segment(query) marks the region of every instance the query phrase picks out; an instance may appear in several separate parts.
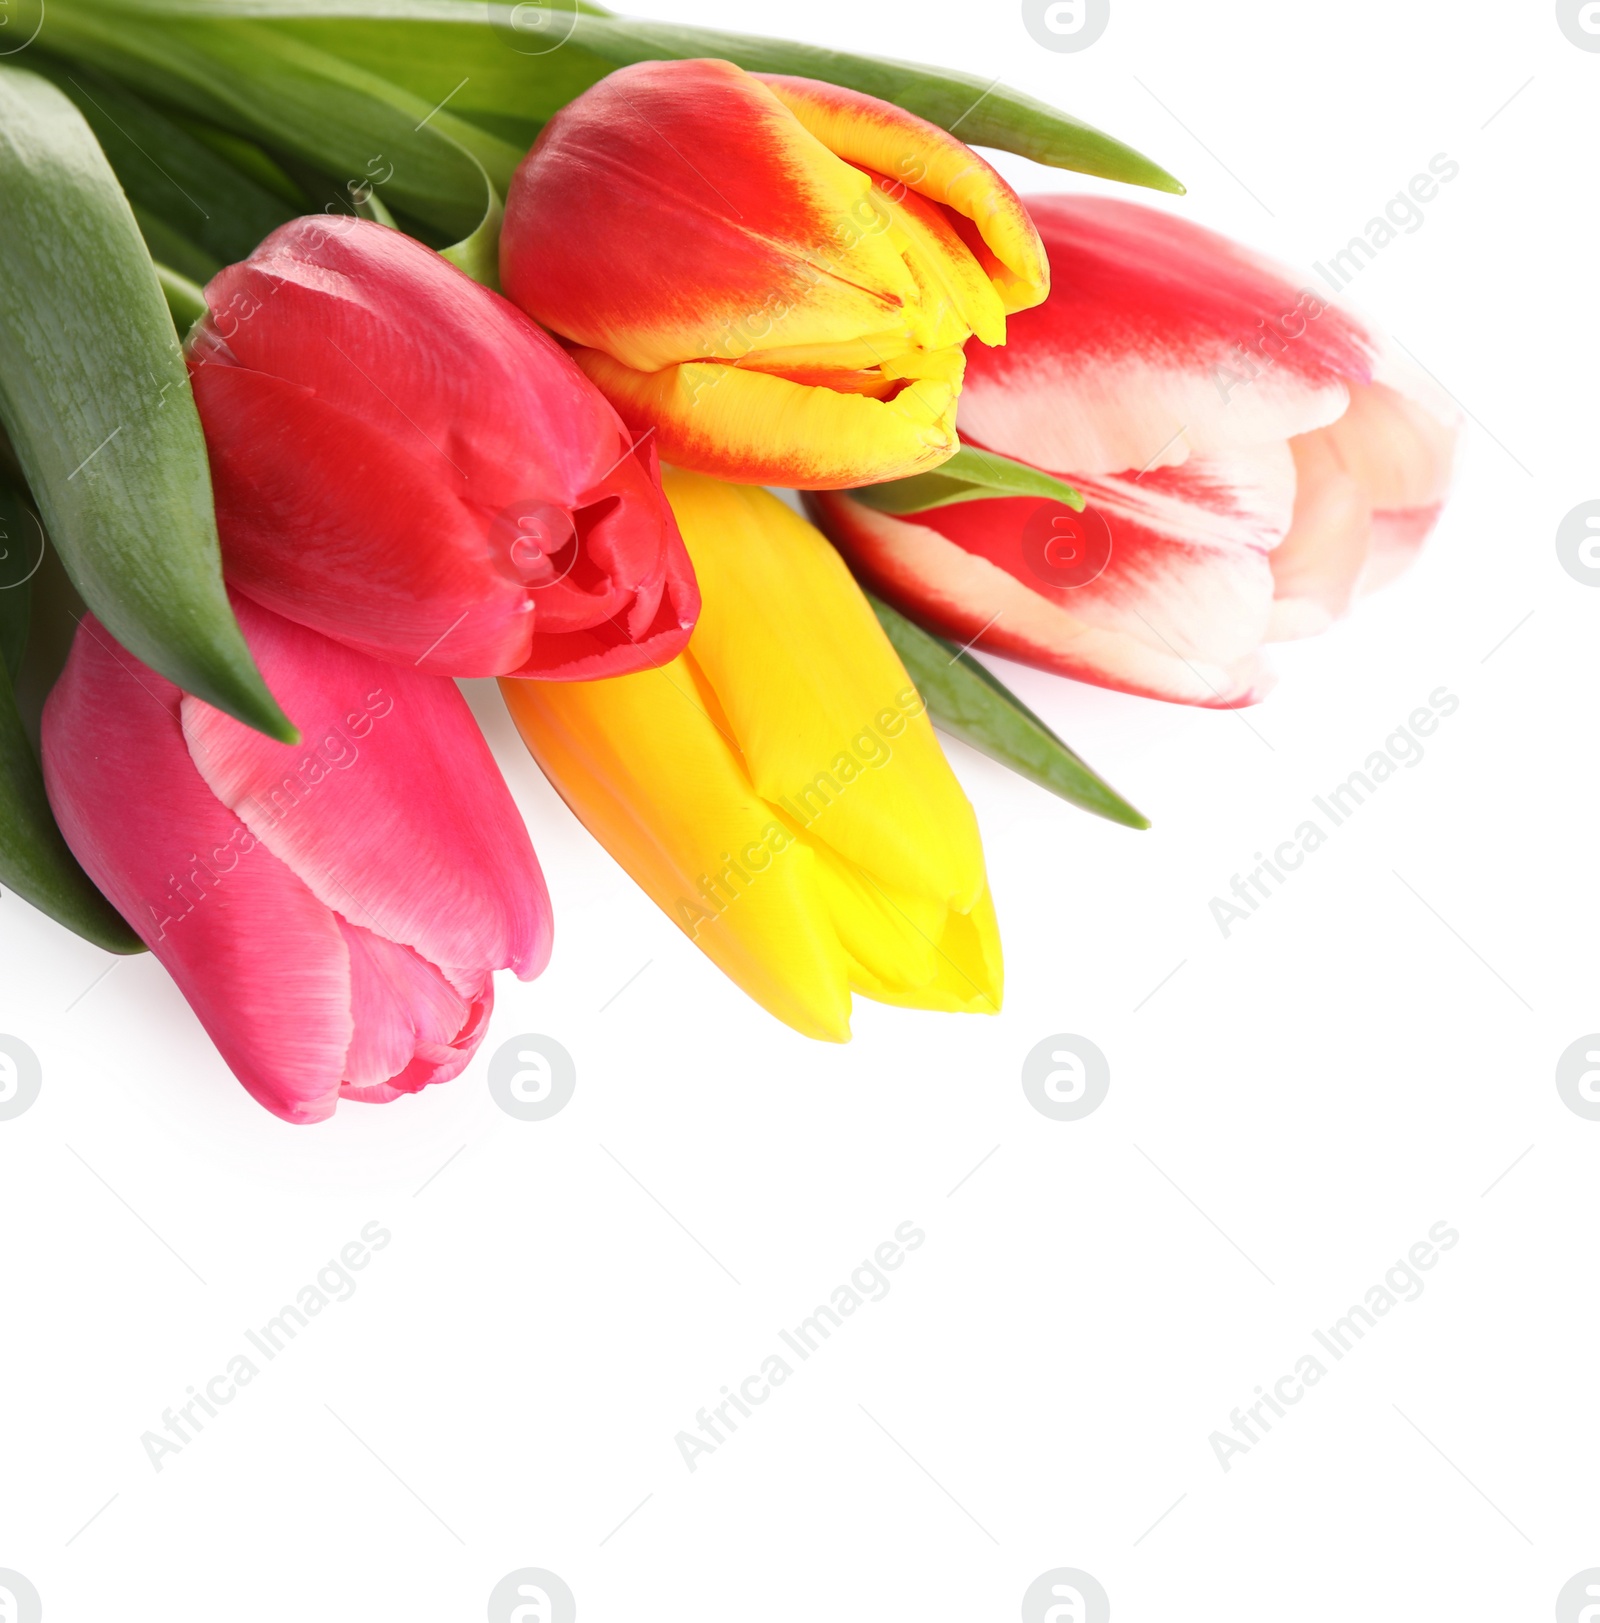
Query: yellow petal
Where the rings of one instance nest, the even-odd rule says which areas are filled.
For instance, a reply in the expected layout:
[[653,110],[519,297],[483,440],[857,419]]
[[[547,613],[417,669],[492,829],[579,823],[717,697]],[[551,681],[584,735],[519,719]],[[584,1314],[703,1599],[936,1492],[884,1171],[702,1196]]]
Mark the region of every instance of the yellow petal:
[[1000,936],[990,893],[986,889],[968,914],[946,910],[942,932],[936,938],[936,966],[934,980],[913,987],[891,981],[872,981],[857,968],[852,983],[862,994],[887,1004],[946,1012],[997,1014],[1003,999],[1003,968]]
[[764,489],[722,483],[670,468],[663,482],[699,580],[703,611],[689,649],[719,699],[756,790],[851,863],[870,872],[890,887],[966,910],[983,887],[983,860],[975,817],[936,740],[921,700],[844,560],[816,529]]
[[849,1039],[849,963],[813,877],[815,856],[753,790],[734,751],[702,700],[689,655],[656,670],[596,682],[550,683],[506,679],[500,684],[510,713],[532,754],[575,814],[656,903],[734,982],[777,1017],[808,1036],[840,1042]]
[[916,334],[926,348],[963,343],[969,332],[988,346],[1004,345],[1006,309],[986,269],[939,208],[913,191],[888,182],[880,182],[875,194],[890,214],[896,244],[917,281],[920,295],[915,311],[921,318]]
[[1049,264],[1041,239],[1020,198],[995,170],[953,135],[904,110],[870,96],[820,81],[788,76],[759,75],[804,126],[831,151],[966,217],[975,224],[990,252],[1010,272],[1012,296],[1028,299],[1010,308],[1027,308],[1042,302],[1049,292]]
[[597,350],[577,349],[572,356],[638,435],[654,427],[662,459],[727,480],[817,489],[849,488],[932,470],[958,449],[955,421],[957,386],[943,380],[914,381],[888,400],[837,391],[745,369],[709,363],[691,363],[651,373],[639,373]]

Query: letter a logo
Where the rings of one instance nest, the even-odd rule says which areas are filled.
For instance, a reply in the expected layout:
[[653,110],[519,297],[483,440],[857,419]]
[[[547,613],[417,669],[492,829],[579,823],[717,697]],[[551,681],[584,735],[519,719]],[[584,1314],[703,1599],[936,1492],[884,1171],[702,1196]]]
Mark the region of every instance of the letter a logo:
[[1045,1611],[1043,1623],[1086,1623],[1086,1604],[1082,1593],[1071,1584],[1054,1584],[1050,1592],[1055,1603]]
[[534,1584],[520,1584],[517,1590],[518,1597],[522,1602],[511,1611],[509,1623],[552,1623],[552,1611],[550,1597],[544,1589]]

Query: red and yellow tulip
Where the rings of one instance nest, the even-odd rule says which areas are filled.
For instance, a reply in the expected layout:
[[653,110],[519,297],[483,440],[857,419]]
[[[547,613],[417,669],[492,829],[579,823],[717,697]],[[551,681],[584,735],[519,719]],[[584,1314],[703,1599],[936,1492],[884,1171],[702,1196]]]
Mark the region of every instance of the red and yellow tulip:
[[516,174],[508,198],[499,269],[507,295],[572,346],[573,356],[637,434],[653,428],[663,461],[738,481],[831,489],[905,476],[935,467],[957,449],[955,418],[967,340],[1004,344],[1007,315],[1040,303],[1049,289],[1049,268],[1039,237],[1018,197],[995,171],[952,135],[884,101],[814,80],[748,73],[722,60],[639,63],[611,75],[555,115]]

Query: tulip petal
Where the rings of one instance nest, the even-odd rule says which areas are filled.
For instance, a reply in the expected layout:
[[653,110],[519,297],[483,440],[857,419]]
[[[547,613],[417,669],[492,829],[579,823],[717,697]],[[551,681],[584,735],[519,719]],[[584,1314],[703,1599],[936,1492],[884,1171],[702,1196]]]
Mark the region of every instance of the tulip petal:
[[[486,568],[484,526],[434,474],[425,445],[415,458],[395,459],[391,429],[298,383],[233,367],[205,366],[193,378],[204,422],[211,426],[211,462],[230,584],[258,603],[379,660],[407,654],[418,667],[482,676],[508,669],[526,658],[533,620],[524,590],[508,569]],[[356,501],[348,500],[305,473],[330,443],[361,473]],[[388,548],[375,556],[373,536],[427,533],[430,546]],[[290,537],[315,537],[315,544],[295,544]]]
[[1284,542],[1271,555],[1275,597],[1266,639],[1276,641],[1320,634],[1347,610],[1370,555],[1373,517],[1370,500],[1339,460],[1325,430],[1291,441],[1296,472],[1296,493],[1293,521]]
[[1012,312],[1039,303],[1049,290],[1051,269],[1041,237],[1021,199],[995,170],[954,135],[889,102],[838,85],[795,76],[756,74],[816,138],[832,152],[885,178],[891,189],[906,188],[973,221],[993,256],[1011,273],[1006,285],[1015,301],[1006,306]]
[[851,958],[850,983],[853,989],[884,1003],[945,1012],[999,1013],[1003,991],[999,938],[991,900],[986,885],[965,913],[926,897],[897,890],[819,845],[817,874],[835,929]]
[[1318,633],[1347,610],[1355,594],[1375,590],[1407,568],[1435,524],[1449,487],[1460,417],[1445,397],[1385,357],[1385,373],[1395,381],[1352,386],[1349,410],[1337,422],[1293,441],[1299,487],[1294,523],[1284,544],[1272,558],[1277,594],[1270,636],[1274,639]]
[[916,691],[865,598],[836,552],[813,527],[763,489],[723,484],[672,469],[664,481],[700,579],[705,608],[690,653],[717,696],[757,793],[803,823],[808,833],[888,887],[963,910],[972,906],[985,880],[975,816],[948,768]]
[[527,833],[465,702],[451,681],[392,665],[375,668],[367,658],[241,600],[235,606],[253,650],[303,731],[303,747],[278,746],[192,697],[182,700],[182,727],[192,761],[207,785],[330,908],[347,920],[411,948],[439,968],[463,995],[476,996],[485,969],[509,965],[525,980],[545,967],[552,942],[549,900]]
[[480,1042],[492,1003],[492,978],[486,975],[476,997],[464,997],[434,966],[411,950],[340,918],[339,926],[349,952],[355,1030],[344,1071],[341,1096],[379,1103],[453,1078],[467,1065]]
[[1295,285],[1277,268],[1229,240],[1172,215],[1109,198],[1058,196],[1027,200],[1053,266],[1053,292],[1042,307],[1013,318],[1004,350],[971,349],[959,420],[964,438],[1054,472],[1111,473],[1181,462],[1189,455],[1220,454],[1240,445],[1300,435],[1335,421],[1346,408],[1349,384],[1370,381],[1378,342],[1347,314]]
[[849,1039],[849,963],[813,879],[818,854],[752,788],[712,696],[686,654],[655,670],[595,684],[500,683],[508,708],[531,752],[577,816],[672,921],[727,975],[779,1019],[809,1037],[841,1042]]
[[[679,538],[676,521],[662,491],[655,439],[646,429],[633,449],[609,474],[599,499],[578,509],[576,528],[584,579],[572,583],[575,590],[599,576],[608,588],[606,618],[597,622],[601,591],[583,594],[575,612],[560,599],[568,580],[531,590],[534,632],[527,660],[508,674],[552,680],[588,680],[604,678],[663,663],[683,650],[700,612],[700,596],[692,567]],[[620,621],[627,643],[619,645],[616,633]]]
[[92,616],[85,616],[64,673],[45,707],[43,760],[51,801],[67,840],[88,872],[171,974],[230,1068],[259,1103],[288,1122],[315,1122],[333,1114],[352,1032],[349,955],[333,913],[209,791],[190,758],[179,719],[180,691],[120,649]]
[[1352,389],[1349,411],[1318,433],[1378,512],[1436,508],[1448,493],[1459,419],[1440,420],[1421,403],[1382,383]]
[[[1198,496],[1208,464],[1146,475],[1154,500],[1134,495],[1127,482],[1073,479],[1091,504],[1113,503],[1114,566],[1078,588],[1058,586],[1035,569],[1025,540],[1030,520],[1058,506],[1021,497],[963,503],[906,519],[877,512],[837,492],[813,498],[830,534],[867,587],[915,620],[951,640],[1090,682],[1201,706],[1227,707],[1259,701],[1270,682],[1254,653],[1270,613],[1272,584],[1268,553],[1262,544],[1228,542],[1218,530],[1216,509],[1206,514],[1211,534],[1186,528],[1184,504],[1170,486],[1180,476]],[[1259,507],[1250,528],[1260,541],[1272,533]],[[1232,487],[1219,480],[1208,488],[1213,500]]]
[[889,214],[896,244],[918,284],[919,341],[931,349],[944,345],[962,345],[969,333],[984,345],[996,346],[1006,342],[1006,308],[987,273],[943,209],[915,193],[877,178],[877,199]]
[[936,467],[956,450],[954,387],[944,381],[913,381],[887,402],[715,363],[681,365],[650,373],[634,371],[599,350],[577,349],[573,357],[638,434],[653,426],[663,461],[732,481],[809,488],[841,488],[907,476]]

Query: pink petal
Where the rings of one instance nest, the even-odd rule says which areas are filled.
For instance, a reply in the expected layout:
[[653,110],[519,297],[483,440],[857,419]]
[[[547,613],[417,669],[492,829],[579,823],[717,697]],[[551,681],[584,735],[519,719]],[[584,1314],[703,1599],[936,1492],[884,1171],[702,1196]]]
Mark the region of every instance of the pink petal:
[[396,665],[382,665],[235,597],[236,612],[267,682],[303,733],[302,746],[278,745],[191,696],[182,699],[182,727],[191,757],[205,783],[327,906],[352,923],[416,950],[465,995],[476,997],[486,972],[508,966],[530,979],[548,962],[552,920],[547,891],[525,828],[473,718],[453,681]]
[[466,1066],[482,1039],[492,1001],[492,978],[487,973],[475,998],[463,997],[436,968],[411,950],[340,919],[340,928],[350,953],[353,1010],[355,1031],[345,1068],[341,1096],[377,1103],[453,1078]]
[[970,345],[958,419],[963,438],[1055,472],[1102,473],[1161,466],[1255,442],[1287,439],[1331,422],[1345,410],[1348,384],[1370,380],[1378,342],[1349,316],[1296,285],[1288,273],[1218,235],[1164,212],[1109,198],[1054,196],[1026,200],[1051,257],[1053,290],[1044,305],[1008,318],[1008,343],[999,350]]
[[1267,639],[1287,640],[1321,633],[1348,609],[1371,551],[1372,515],[1370,500],[1340,462],[1325,431],[1301,437],[1292,442],[1297,479],[1294,519],[1286,538],[1270,557],[1276,593]]
[[332,1115],[352,1031],[349,956],[334,916],[207,788],[191,760],[179,721],[180,691],[124,652],[91,615],[84,617],[64,673],[45,706],[42,761],[51,802],[64,834],[81,863],[171,974],[233,1073],[261,1105],[291,1123],[315,1122]]
[[1352,389],[1349,409],[1339,420],[1318,431],[1376,510],[1399,511],[1438,507],[1449,490],[1458,431],[1457,417],[1439,418],[1425,404],[1382,382]]
[[1413,561],[1438,521],[1442,505],[1375,513],[1372,522],[1372,544],[1367,566],[1360,580],[1359,590],[1363,595],[1380,588],[1399,576]]
[[1346,611],[1354,595],[1385,585],[1410,563],[1433,527],[1450,484],[1460,413],[1424,378],[1384,357],[1385,376],[1393,381],[1352,386],[1349,409],[1338,421],[1293,442],[1301,487],[1292,533],[1272,561],[1280,598],[1271,634],[1275,638],[1315,633]]

